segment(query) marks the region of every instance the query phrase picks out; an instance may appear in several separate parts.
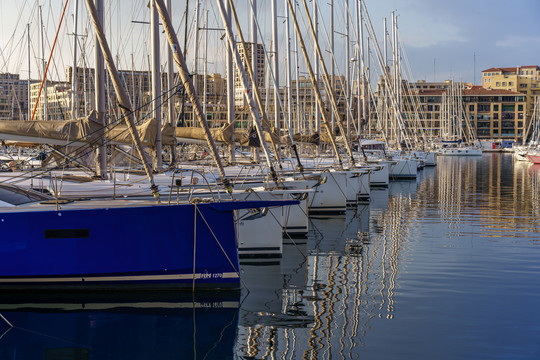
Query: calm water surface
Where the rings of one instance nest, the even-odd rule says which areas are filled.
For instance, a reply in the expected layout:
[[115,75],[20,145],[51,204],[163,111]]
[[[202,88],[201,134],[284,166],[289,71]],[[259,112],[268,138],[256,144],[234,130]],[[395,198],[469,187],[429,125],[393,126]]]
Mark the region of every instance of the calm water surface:
[[198,299],[163,299],[155,297],[134,303],[109,302],[85,304],[65,301],[26,306],[27,310],[6,310],[1,312],[14,326],[11,330],[0,320],[0,347],[0,359],[437,359],[540,359],[540,167],[514,162],[511,155],[487,154],[477,158],[439,157],[437,167],[424,169],[417,181],[393,182],[388,189],[373,190],[370,203],[339,217],[314,218],[308,239],[285,240],[284,256],[280,260],[243,262],[241,270],[246,289],[240,294]]

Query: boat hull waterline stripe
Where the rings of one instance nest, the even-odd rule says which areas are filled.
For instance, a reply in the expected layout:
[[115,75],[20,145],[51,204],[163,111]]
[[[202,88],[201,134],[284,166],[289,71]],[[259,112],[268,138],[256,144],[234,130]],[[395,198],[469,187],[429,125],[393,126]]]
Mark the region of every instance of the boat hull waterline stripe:
[[[107,276],[70,277],[50,277],[16,278],[0,278],[0,283],[53,283],[76,282],[116,282],[120,281],[124,282],[139,281],[159,281],[182,280],[193,280],[194,278],[193,274],[168,274],[166,275],[153,275]],[[199,273],[195,274],[195,280],[213,280],[223,278],[232,279],[239,278],[238,274],[234,272],[228,272],[220,274]],[[218,275],[215,278],[214,275]]]

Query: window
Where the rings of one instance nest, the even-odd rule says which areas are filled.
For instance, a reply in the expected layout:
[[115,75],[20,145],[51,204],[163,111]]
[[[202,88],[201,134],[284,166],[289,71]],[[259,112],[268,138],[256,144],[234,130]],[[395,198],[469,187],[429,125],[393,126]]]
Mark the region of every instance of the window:
[[499,106],[500,105],[497,104],[493,105],[493,111],[499,111]]
[[520,84],[520,88],[527,88],[527,84]]
[[469,111],[474,111],[474,105],[469,105]]
[[520,104],[518,106],[518,111],[523,111],[523,106],[524,105]]

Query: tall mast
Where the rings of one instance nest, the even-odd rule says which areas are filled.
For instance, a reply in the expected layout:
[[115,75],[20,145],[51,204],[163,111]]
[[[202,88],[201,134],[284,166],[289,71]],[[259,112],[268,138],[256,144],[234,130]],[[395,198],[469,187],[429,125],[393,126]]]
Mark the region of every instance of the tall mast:
[[[277,0],[272,0],[271,7],[272,5],[272,37],[274,61],[274,70],[275,80],[274,93],[274,115],[275,125],[276,131],[279,137],[281,134],[281,120],[280,122],[281,115],[280,108],[279,77],[279,61],[278,42],[277,19]],[[277,150],[277,157],[280,158],[280,148],[278,145]],[[254,30],[255,33],[255,27]]]
[[[174,71],[173,56],[171,48],[167,46],[167,84],[168,88],[167,97],[167,101],[168,123],[175,129],[176,126],[175,121],[175,111],[176,93],[173,89],[175,85],[174,76]],[[173,164],[176,162],[176,140],[174,136],[173,144],[170,150],[170,163]],[[171,0],[167,0],[167,8],[169,13],[172,13],[172,7]],[[187,24],[187,18],[186,21]]]
[[[252,43],[251,66],[253,75],[252,78],[252,89],[254,89],[259,85],[263,85],[258,83],[258,73],[257,50],[257,33],[256,28],[257,6],[257,0],[252,0],[251,17],[251,31]],[[260,162],[259,149],[254,146],[253,151],[254,162]],[[247,48],[244,47],[244,50],[247,63]],[[266,113],[263,107],[260,107],[260,111]],[[255,119],[253,119],[252,125],[256,127]],[[250,0],[247,0],[249,4]],[[264,75],[262,78],[264,79]],[[264,138],[264,132],[263,135]]]
[[[320,112],[325,110],[320,108],[317,101],[315,104],[315,125],[316,133],[320,134]],[[317,0],[313,0],[313,16],[315,27],[315,37],[318,38],[318,13]],[[314,48],[314,56],[315,62],[314,67],[314,71],[316,82],[316,87],[319,87],[319,61],[316,50]],[[332,133],[333,135],[333,128]]]
[[365,66],[364,63],[364,49],[363,20],[363,12],[361,4],[363,0],[359,0],[358,7],[358,43],[359,47],[358,62],[358,75],[359,97],[360,95],[362,100],[358,105],[358,115],[359,119],[358,124],[358,134],[360,138],[362,134],[362,118],[366,123],[366,94],[367,90],[364,71]]
[[287,73],[286,71],[287,79],[287,110],[289,126],[288,127],[293,130],[292,117],[292,91],[291,68],[291,46],[290,23],[290,15],[288,7],[286,7],[286,35],[287,39],[286,44],[286,51]]
[[[195,17],[195,29],[194,48],[194,52],[193,81],[194,86],[196,94],[198,92],[198,54],[199,48],[198,50],[199,42],[199,20],[200,4],[200,0],[196,0]],[[192,108],[192,126],[196,126],[195,119],[195,110],[192,103],[193,110]],[[187,33],[185,35],[187,38]],[[187,17],[186,20],[187,22]]]
[[[301,132],[300,131],[301,112],[300,111],[300,71],[299,56],[298,39],[298,35],[296,31],[295,32],[295,65],[296,87],[296,119],[297,131]],[[288,17],[290,14],[293,10],[291,10],[287,5],[288,13]],[[295,3],[295,7],[294,11],[296,11],[296,1]]]
[[71,118],[74,119],[78,117],[78,111],[77,90],[78,92],[77,86],[77,82],[78,78],[77,73],[77,42],[78,12],[78,0],[74,0],[74,28],[73,32],[74,40],[72,77],[72,95]]
[[[331,56],[333,56],[335,48],[334,17],[334,1],[330,0],[330,46]],[[335,66],[334,61],[331,60],[331,77],[330,81],[331,87],[329,90],[329,96],[334,96],[335,92]],[[331,112],[331,117],[332,131],[334,131],[336,122],[336,114],[333,112]],[[315,41],[318,42],[318,37],[316,37]],[[341,133],[342,136],[346,134]],[[325,61],[321,59],[321,62]],[[326,76],[326,74],[323,75]],[[337,120],[340,121],[340,119]]]
[[44,36],[42,10],[42,6],[40,6],[39,9],[40,20],[41,34],[41,42],[42,58],[42,62],[44,81],[44,92],[43,113],[43,120],[48,120],[47,111],[47,89],[46,68],[46,63],[44,51]]
[[[170,47],[167,47],[167,69],[168,97],[167,95],[168,101],[167,100],[168,108],[168,121],[174,128],[176,124],[174,124],[175,116],[175,100],[176,96],[172,90],[174,87],[174,71],[173,56]],[[171,0],[167,0],[167,7],[169,14],[172,13],[172,9]]]
[[[350,64],[349,63],[350,59],[350,55],[349,26],[350,28],[349,19],[349,0],[346,0],[346,12],[345,16],[346,20],[346,63],[345,61],[346,67],[346,101],[350,101],[351,95],[350,87],[351,81]],[[351,130],[351,119],[349,111],[347,111],[346,126],[346,135],[350,140]]]
[[31,120],[31,114],[30,97],[30,93],[31,73],[31,58],[30,37],[30,25],[28,22],[27,27],[28,57],[28,73],[27,96],[27,102],[28,120]]
[[370,39],[368,36],[367,41],[367,65],[366,67],[367,79],[365,79],[365,86],[362,88],[366,90],[365,99],[364,101],[366,105],[364,108],[364,114],[366,114],[367,128],[369,137],[371,137],[371,84],[371,76],[370,53],[371,53],[370,46]]
[[110,75],[118,100],[119,107],[126,122],[130,134],[134,141],[138,154],[142,161],[145,172],[149,180],[154,197],[159,201],[159,191],[157,186],[155,185],[153,175],[150,167],[147,162],[140,138],[133,119],[133,114],[130,101],[128,95],[123,87],[110,50],[100,21],[98,20],[98,16],[96,8],[92,0],[86,0],[87,5],[95,30],[103,55],[109,71]]
[[[234,91],[234,82],[233,61],[233,57],[231,47],[227,45],[227,60],[226,64],[227,78],[227,115],[228,123],[233,125],[232,139],[232,143],[230,149],[230,161],[233,165],[235,161],[235,140],[234,136],[235,118],[235,107],[234,100],[235,96]],[[227,1],[226,8],[227,14],[226,19],[228,28],[232,26],[231,21],[231,10],[230,5]]]
[[204,52],[203,75],[203,110],[204,116],[208,117],[207,116],[207,75],[208,77],[207,70],[207,66],[208,60],[207,62],[208,52],[208,10],[206,10],[205,13],[205,17],[204,30],[205,34],[204,41],[204,48],[205,46]]
[[162,124],[162,101],[161,97],[162,93],[161,84],[160,52],[159,35],[159,19],[156,7],[155,6],[155,2],[152,0],[150,12],[151,10],[150,22],[152,46],[152,59],[151,63],[152,71],[152,111],[157,123],[156,139],[155,148],[156,156],[154,169],[159,171],[162,167],[162,136],[161,132]]
[[[388,80],[388,76],[385,75],[384,80],[384,90],[383,88],[384,94],[383,110],[384,118],[384,124],[386,139],[389,135],[388,120],[388,85],[389,87]],[[387,20],[385,16],[383,24],[384,30],[383,34],[384,56],[384,65],[383,74],[388,74],[388,70],[387,47]]]
[[[106,123],[105,116],[105,88],[104,65],[104,60],[101,48],[97,45],[99,41],[96,34],[95,39],[95,96],[96,110],[98,114],[98,121],[102,124],[103,130],[101,130],[100,139],[100,145],[98,149],[98,174],[101,179],[107,179],[107,155],[106,150],[105,127]],[[103,0],[95,0],[96,10],[98,21],[103,24]]]

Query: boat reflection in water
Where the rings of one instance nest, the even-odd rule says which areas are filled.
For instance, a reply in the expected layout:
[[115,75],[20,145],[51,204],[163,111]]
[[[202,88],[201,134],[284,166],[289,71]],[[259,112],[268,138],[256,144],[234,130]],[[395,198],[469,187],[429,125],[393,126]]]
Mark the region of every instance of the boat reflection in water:
[[389,199],[386,211],[378,209],[371,214],[369,205],[360,206],[354,211],[347,211],[345,215],[311,218],[312,229],[306,244],[288,245],[279,264],[247,268],[243,267],[243,278],[251,292],[247,294],[242,306],[235,352],[238,359],[249,358],[349,358],[354,357],[370,328],[370,321],[374,318],[392,320],[395,303],[393,299],[398,273],[399,254],[402,250],[401,241],[407,234],[406,226],[407,210],[410,201],[408,196],[399,196]]
[[220,293],[216,295],[205,294],[193,296],[179,297],[178,292],[150,293],[129,293],[117,294],[95,293],[91,295],[57,294],[53,297],[49,294],[12,298],[4,294],[1,299],[0,310],[6,321],[0,320],[0,358],[21,360],[50,359],[71,359],[75,360],[96,359],[231,359],[236,334],[240,292]]

